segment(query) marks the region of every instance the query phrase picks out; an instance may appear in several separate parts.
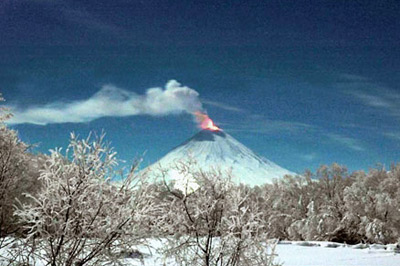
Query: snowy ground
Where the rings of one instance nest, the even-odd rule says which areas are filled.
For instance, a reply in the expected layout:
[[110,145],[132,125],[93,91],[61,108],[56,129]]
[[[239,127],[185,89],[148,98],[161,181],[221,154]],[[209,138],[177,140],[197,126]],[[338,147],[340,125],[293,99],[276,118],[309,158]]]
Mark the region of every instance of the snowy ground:
[[396,245],[373,245],[369,246],[361,245],[357,245],[353,246],[329,242],[283,242],[277,245],[276,251],[278,255],[278,260],[286,266],[339,266],[343,265],[360,266],[400,266],[400,254],[394,251]]
[[[285,266],[372,266],[400,266],[400,254],[395,244],[387,245],[348,245],[330,242],[283,241],[276,246],[276,252],[278,255],[276,261],[281,263]],[[144,265],[149,266],[163,265],[164,261],[156,254],[145,256]],[[131,260],[132,265],[143,265],[137,260]],[[171,261],[167,261],[166,264],[172,266],[174,265]],[[158,242],[153,244],[157,246]]]
[[[400,254],[398,249],[395,244],[387,245],[348,245],[330,242],[320,242],[282,241],[276,246],[277,259],[276,261],[281,263],[285,266],[363,266],[400,266]],[[167,265],[172,266],[176,265],[170,260],[164,261],[161,256],[153,251],[151,255],[148,249],[139,249],[144,255],[144,260],[134,259],[124,259],[123,262],[125,265],[136,266],[144,265],[149,266]],[[154,247],[158,247],[161,243],[155,240],[150,242]],[[43,265],[38,263],[37,266]]]

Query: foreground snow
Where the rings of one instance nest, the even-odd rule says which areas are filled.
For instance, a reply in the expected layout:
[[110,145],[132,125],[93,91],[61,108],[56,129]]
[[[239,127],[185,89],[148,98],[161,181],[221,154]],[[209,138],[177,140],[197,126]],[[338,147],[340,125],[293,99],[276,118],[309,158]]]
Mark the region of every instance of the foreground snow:
[[[331,242],[282,241],[276,247],[277,256],[276,261],[281,263],[285,266],[345,266],[400,266],[400,254],[395,244],[387,245],[349,245]],[[155,253],[151,255],[147,252],[143,260],[145,266],[161,265],[165,262],[168,265],[175,265],[172,261],[163,261],[160,255]],[[131,265],[143,265],[137,260],[131,259]],[[153,242],[154,247],[159,243]]]
[[[344,265],[355,266],[400,266],[400,255],[394,244],[388,245],[349,245],[331,242],[318,242],[290,241],[281,241],[276,248],[277,257],[276,261],[281,263],[285,266],[340,266]],[[163,265],[163,261],[161,257],[154,253],[153,256],[146,256],[144,260],[145,265],[151,266],[156,265]],[[144,265],[132,260],[133,265]],[[167,265],[174,265],[171,261]],[[158,244],[154,243],[155,247]]]
[[278,255],[277,260],[287,266],[334,266],[348,265],[367,266],[396,266],[400,265],[400,254],[395,253],[395,245],[356,245],[352,246],[343,244],[328,242],[282,242],[276,246],[276,251]]
[[[395,244],[383,245],[367,245],[363,244],[355,245],[349,245],[331,242],[305,241],[281,241],[276,248],[277,257],[275,261],[287,266],[379,266],[396,266],[400,265],[400,253],[399,249]],[[155,240],[151,240],[149,245],[154,248],[139,247],[140,253],[135,252],[127,253],[127,257],[132,257],[121,260],[122,264],[132,266],[158,266],[165,265],[172,266],[176,265],[171,259],[166,260],[154,250],[162,245],[160,241]],[[42,262],[35,265],[40,266],[44,265]]]

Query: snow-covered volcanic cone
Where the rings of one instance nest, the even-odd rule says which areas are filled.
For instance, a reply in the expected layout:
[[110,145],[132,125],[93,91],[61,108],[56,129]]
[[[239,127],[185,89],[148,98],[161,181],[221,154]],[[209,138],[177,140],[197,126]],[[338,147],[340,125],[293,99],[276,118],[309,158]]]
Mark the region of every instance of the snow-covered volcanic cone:
[[177,172],[174,168],[177,162],[184,162],[191,158],[196,162],[194,166],[205,171],[212,169],[219,169],[224,172],[231,171],[233,179],[236,183],[244,183],[252,186],[267,183],[271,183],[273,179],[282,177],[285,175],[295,175],[295,174],[262,157],[259,156],[228,134],[221,130],[214,130],[204,129],[185,142],[173,149],[157,162],[145,169],[151,173],[161,168],[166,170],[166,180],[177,180]]

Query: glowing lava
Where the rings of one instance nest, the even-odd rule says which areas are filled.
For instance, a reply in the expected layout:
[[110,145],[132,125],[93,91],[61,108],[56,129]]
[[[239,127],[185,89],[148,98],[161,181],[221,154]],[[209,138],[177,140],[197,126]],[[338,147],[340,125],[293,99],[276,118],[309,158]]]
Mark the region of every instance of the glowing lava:
[[215,131],[217,131],[221,130],[220,128],[216,126],[212,120],[207,116],[209,115],[199,112],[195,112],[195,114],[197,121],[198,121],[201,128],[204,129]]
[[204,129],[214,130],[215,131],[220,130],[220,128],[216,126],[215,125],[211,119],[209,118],[208,118],[201,123],[201,127]]

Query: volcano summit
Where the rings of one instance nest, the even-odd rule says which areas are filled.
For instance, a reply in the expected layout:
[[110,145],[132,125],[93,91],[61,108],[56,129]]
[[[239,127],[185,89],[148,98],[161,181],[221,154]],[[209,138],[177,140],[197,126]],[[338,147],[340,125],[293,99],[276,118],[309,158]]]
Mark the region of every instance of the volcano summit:
[[212,169],[219,169],[222,171],[231,171],[233,180],[237,183],[244,183],[252,186],[257,185],[261,185],[265,183],[271,183],[273,179],[282,177],[285,175],[295,175],[295,174],[262,157],[259,156],[228,134],[221,130],[214,130],[204,129],[185,142],[173,149],[157,162],[147,168],[147,170],[152,170],[161,169],[165,170],[165,179],[177,179],[176,172],[172,168],[179,162],[184,162],[191,158],[196,162],[195,167],[206,171]]

